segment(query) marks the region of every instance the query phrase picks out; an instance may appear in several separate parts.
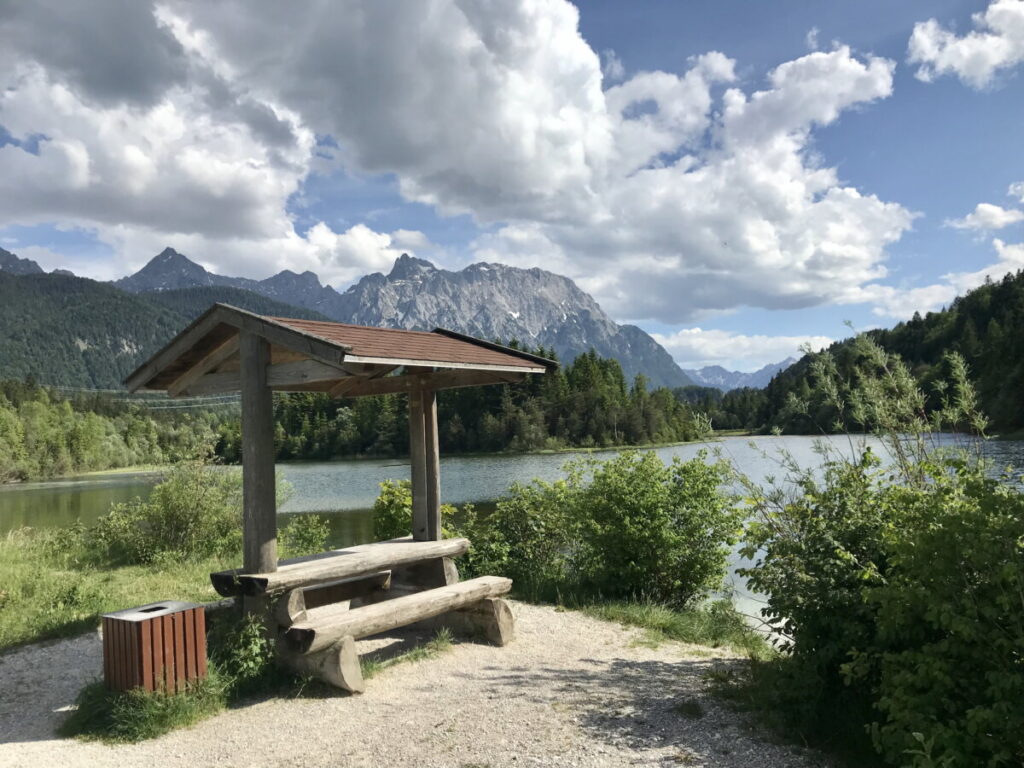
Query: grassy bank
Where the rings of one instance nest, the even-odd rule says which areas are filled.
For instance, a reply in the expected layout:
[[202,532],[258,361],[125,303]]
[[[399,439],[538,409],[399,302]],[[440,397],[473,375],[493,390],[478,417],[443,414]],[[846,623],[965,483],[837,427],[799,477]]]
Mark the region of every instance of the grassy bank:
[[0,539],[0,651],[25,643],[77,634],[96,629],[100,614],[164,599],[207,601],[217,598],[209,582],[209,573],[232,565],[223,558],[212,557],[194,561],[173,561],[169,558],[157,564],[106,566],[96,563],[71,531],[35,531],[23,529]]

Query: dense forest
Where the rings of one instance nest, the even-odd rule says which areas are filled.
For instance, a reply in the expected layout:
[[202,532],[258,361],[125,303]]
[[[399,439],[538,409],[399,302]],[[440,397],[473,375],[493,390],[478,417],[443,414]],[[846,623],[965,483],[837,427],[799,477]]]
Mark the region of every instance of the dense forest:
[[757,431],[763,423],[760,419],[767,401],[764,390],[750,387],[739,388],[725,392],[715,387],[689,386],[674,389],[674,393],[677,399],[691,407],[694,411],[704,414],[714,430],[734,430]]
[[[576,358],[569,366],[543,376],[533,376],[522,384],[443,390],[438,397],[440,442],[443,452],[492,452],[677,442],[695,439],[707,433],[706,420],[677,400],[668,388],[649,389],[642,375],[628,385],[618,362],[589,352]],[[278,458],[286,459],[360,455],[402,455],[407,452],[408,436],[405,395],[335,400],[321,394],[286,394],[275,397],[275,417]],[[238,422],[223,423],[217,451],[229,460],[238,460],[240,446]],[[530,350],[549,359],[555,357],[552,349]]]
[[[981,410],[990,418],[990,432],[1007,433],[1024,428],[1024,269],[997,281],[989,281],[955,300],[948,308],[922,316],[916,313],[911,320],[900,323],[891,329],[870,331],[866,334],[886,351],[900,355],[927,394],[929,407],[937,407],[942,397],[935,384],[945,375],[944,358],[947,352],[958,352],[965,360],[978,394]],[[816,386],[812,378],[812,363],[820,355],[810,354],[776,376],[763,392],[763,397],[750,399],[750,412],[740,412],[737,417],[752,429],[812,434],[856,425],[836,424],[829,409],[804,408],[797,405],[806,402]],[[834,361],[839,376],[848,378],[856,363],[854,344],[848,339],[832,345],[827,351]]]
[[64,397],[55,390],[39,387],[31,381],[0,380],[0,482],[48,478],[76,473],[134,465],[166,463],[195,454],[203,445],[211,442],[220,424],[227,418],[237,418],[237,408],[205,408],[193,410],[152,410],[139,403],[126,402],[101,394]]
[[[706,432],[706,420],[677,400],[668,388],[649,390],[642,376],[628,386],[618,362],[588,352],[564,369],[514,385],[501,385],[441,391],[438,398],[441,449],[450,452],[490,452],[677,442],[698,438]],[[140,464],[156,464],[176,460],[211,444],[221,458],[232,463],[240,460],[240,426],[238,402],[223,404],[223,400],[180,402],[157,398],[125,398],[112,393],[66,393],[21,380],[0,381],[0,482],[42,478]],[[275,395],[276,450],[279,459],[326,459],[348,456],[399,456],[408,453],[407,405],[404,394],[335,401],[323,394],[281,394]],[[551,357],[551,349],[536,352]]]

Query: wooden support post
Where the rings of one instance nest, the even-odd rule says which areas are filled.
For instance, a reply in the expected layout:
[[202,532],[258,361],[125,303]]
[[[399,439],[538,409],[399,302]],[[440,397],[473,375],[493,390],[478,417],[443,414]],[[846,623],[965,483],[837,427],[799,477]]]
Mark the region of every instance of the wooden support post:
[[428,516],[426,439],[422,397],[419,390],[414,390],[409,393],[409,418],[412,512],[412,535],[414,540],[420,541],[433,540],[429,533]]
[[247,572],[264,573],[277,571],[277,535],[272,391],[267,384],[267,370],[270,360],[270,345],[264,338],[244,330],[240,334],[239,344],[241,372],[243,489],[243,570]]
[[442,536],[441,532],[439,446],[436,391],[425,390],[421,394],[424,425],[426,506],[426,539],[431,540],[440,540]]

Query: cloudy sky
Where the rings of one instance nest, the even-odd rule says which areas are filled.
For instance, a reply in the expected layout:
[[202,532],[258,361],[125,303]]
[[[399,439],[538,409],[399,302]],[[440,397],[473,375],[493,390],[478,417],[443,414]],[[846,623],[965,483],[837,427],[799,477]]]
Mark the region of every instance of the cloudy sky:
[[106,280],[134,271],[168,244],[218,273],[263,278],[284,269],[311,270],[340,289],[367,272],[385,270],[404,250],[456,270],[478,259],[545,268],[573,277],[618,320],[634,322],[658,336],[681,364],[753,368],[845,334],[844,320],[866,329],[939,307],[967,288],[1024,265],[1024,0],[865,0],[855,3],[725,0],[663,1],[423,0],[189,2],[0,0],[0,245],[45,266]]

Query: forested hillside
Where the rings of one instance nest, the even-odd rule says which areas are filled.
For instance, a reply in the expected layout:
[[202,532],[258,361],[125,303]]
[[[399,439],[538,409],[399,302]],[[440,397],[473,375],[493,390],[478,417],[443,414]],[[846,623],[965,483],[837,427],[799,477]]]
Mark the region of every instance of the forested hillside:
[[48,274],[14,275],[0,270],[0,379],[32,378],[47,385],[93,388],[117,388],[129,373],[214,302],[229,303],[256,313],[314,319],[326,319],[314,311],[294,307],[248,291],[229,287],[200,287],[141,294],[128,293],[108,284],[77,277]]
[[[886,350],[901,355],[935,405],[937,400],[934,383],[943,373],[943,358],[946,352],[959,352],[965,359],[979,395],[981,409],[989,417],[993,432],[1008,432],[1024,428],[1024,274],[1024,269],[997,281],[991,281],[957,299],[946,309],[913,318],[888,330],[875,330],[867,333]],[[793,396],[804,400],[814,387],[809,378],[810,362],[815,356],[810,354],[776,377],[765,390],[765,401],[760,411],[749,419],[767,428],[775,428],[794,433],[814,433],[833,429],[828,413],[801,413],[786,406]],[[847,374],[851,366],[852,344],[847,340],[829,347],[841,375]]]
[[225,303],[257,314],[323,321],[330,319],[315,311],[280,302],[244,289],[224,286],[211,286],[207,287],[195,287],[137,294],[141,298],[153,304],[161,306],[176,313],[189,321],[208,309],[213,303]]
[[44,274],[16,276],[0,272],[0,377],[7,379],[31,377],[51,385],[104,388],[118,386],[123,378],[144,358],[173,336],[188,321],[182,314],[104,284],[82,278]]
[[49,478],[76,473],[142,464],[162,464],[193,455],[203,446],[211,443],[218,427],[227,419],[237,419],[237,407],[151,411],[139,404],[97,395],[69,398],[59,392],[21,381],[0,381],[0,482]]

